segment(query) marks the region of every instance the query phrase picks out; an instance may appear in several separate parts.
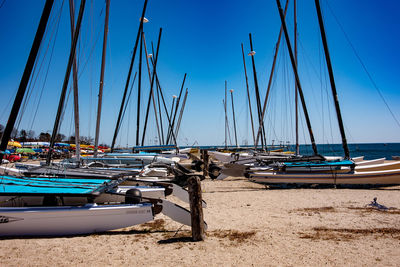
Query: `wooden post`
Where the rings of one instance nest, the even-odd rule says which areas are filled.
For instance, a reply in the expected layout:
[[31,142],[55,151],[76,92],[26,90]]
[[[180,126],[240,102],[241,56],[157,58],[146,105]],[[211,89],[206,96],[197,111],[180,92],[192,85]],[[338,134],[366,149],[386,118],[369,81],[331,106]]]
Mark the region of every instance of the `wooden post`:
[[191,221],[192,235],[193,241],[203,241],[205,238],[205,228],[203,216],[202,201],[201,187],[200,178],[197,176],[193,176],[188,179],[188,189],[190,201]]
[[209,158],[208,151],[206,150],[201,150],[202,159],[204,163],[203,174],[204,177],[207,177],[208,175],[209,162]]

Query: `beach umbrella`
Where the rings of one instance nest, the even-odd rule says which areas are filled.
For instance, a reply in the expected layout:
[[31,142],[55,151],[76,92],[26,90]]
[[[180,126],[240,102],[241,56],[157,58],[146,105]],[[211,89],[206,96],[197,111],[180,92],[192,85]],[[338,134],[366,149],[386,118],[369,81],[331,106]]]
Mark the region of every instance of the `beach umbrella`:
[[7,146],[12,146],[21,148],[22,146],[19,142],[15,141],[9,141]]

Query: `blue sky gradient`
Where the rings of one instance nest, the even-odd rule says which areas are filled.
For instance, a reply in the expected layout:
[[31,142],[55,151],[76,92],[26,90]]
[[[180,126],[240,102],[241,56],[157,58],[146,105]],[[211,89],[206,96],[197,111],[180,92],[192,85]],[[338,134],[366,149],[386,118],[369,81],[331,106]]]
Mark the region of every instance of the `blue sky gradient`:
[[[158,66],[159,79],[170,106],[173,94],[177,95],[184,75],[188,74],[185,87],[190,90],[177,143],[184,145],[196,143],[204,145],[224,144],[224,117],[222,101],[224,97],[224,81],[228,81],[228,89],[234,89],[234,97],[239,143],[252,143],[250,121],[248,115],[245,80],[240,45],[244,43],[251,98],[255,105],[254,84],[250,57],[246,55],[250,51],[248,34],[252,33],[258,79],[262,98],[264,99],[275,46],[280,28],[280,19],[275,1],[217,1],[149,0],[146,17],[151,21],[144,26],[148,50],[152,40],[156,46],[159,27],[163,28]],[[321,0],[329,47],[348,141],[352,143],[369,142],[400,142],[399,126],[393,118],[359,62],[336,21],[336,16],[397,119],[400,120],[400,85],[399,21],[400,3],[394,0],[378,1]],[[32,129],[38,134],[42,131],[50,131],[53,125],[70,49],[69,1],[55,1],[40,55],[32,92],[19,125],[19,129]],[[332,101],[314,1],[298,1],[299,61],[299,72],[317,143],[340,143],[340,138]],[[45,1],[6,0],[0,10],[0,74],[1,106],[0,123],[5,124],[28,56]],[[103,107],[100,142],[110,144],[113,133],[139,22],[143,1],[111,1]],[[86,6],[78,50],[81,130],[81,135],[94,137],[100,71],[105,5],[105,1],[88,1]],[[294,81],[286,45],[282,38],[274,82],[271,91],[265,123],[268,142],[294,142]],[[137,85],[135,85],[117,143],[119,145],[134,145],[136,130]],[[72,94],[70,94],[60,132],[68,136],[73,134],[72,111]],[[157,134],[153,112],[151,108],[146,144],[154,144]],[[149,89],[148,75],[144,67],[141,115],[145,113]],[[293,1],[290,1],[287,18],[288,27],[293,41]],[[300,143],[309,143],[304,120],[301,114]],[[228,116],[232,127],[232,115],[229,97]],[[46,82],[44,83],[50,55],[52,56]],[[228,144],[235,142],[231,127],[231,139]],[[80,1],[75,1],[77,16]],[[138,59],[133,69],[137,71]]]

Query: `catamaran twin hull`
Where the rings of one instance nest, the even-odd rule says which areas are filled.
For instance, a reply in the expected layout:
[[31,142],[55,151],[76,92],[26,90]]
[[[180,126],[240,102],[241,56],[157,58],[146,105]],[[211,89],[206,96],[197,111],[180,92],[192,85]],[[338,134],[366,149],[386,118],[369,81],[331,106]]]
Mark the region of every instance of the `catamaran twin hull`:
[[94,204],[89,204],[80,207],[68,206],[46,207],[24,208],[0,208],[0,236],[53,235],[66,235],[87,234],[107,231],[126,227],[144,223],[153,220],[152,204],[146,203],[142,204],[132,204],[120,205],[102,206]]
[[257,183],[274,184],[331,184],[354,185],[393,185],[400,184],[400,169],[396,169],[392,170],[377,171],[363,172],[358,172],[358,171],[347,173],[338,173],[334,172],[330,173],[280,173],[279,172],[271,173],[255,172],[250,174],[250,180]]

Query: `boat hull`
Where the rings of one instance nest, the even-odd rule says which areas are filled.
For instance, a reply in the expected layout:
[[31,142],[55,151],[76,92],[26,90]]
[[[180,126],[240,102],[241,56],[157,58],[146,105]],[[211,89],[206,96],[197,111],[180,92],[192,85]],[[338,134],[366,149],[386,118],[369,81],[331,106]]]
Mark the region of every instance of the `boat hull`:
[[95,204],[89,204],[84,206],[78,207],[69,206],[53,207],[17,208],[0,208],[0,236],[25,236],[29,235],[38,236],[54,236],[67,235],[88,234],[102,232],[126,227],[144,223],[153,220],[152,204],[100,206]]
[[257,172],[250,174],[250,180],[257,183],[276,184],[287,184],[291,183],[296,184],[331,184],[354,185],[391,185],[400,184],[400,169],[396,169],[394,170],[375,171],[365,172],[358,172],[358,171],[347,173],[303,173],[299,174],[285,173],[272,173]]

